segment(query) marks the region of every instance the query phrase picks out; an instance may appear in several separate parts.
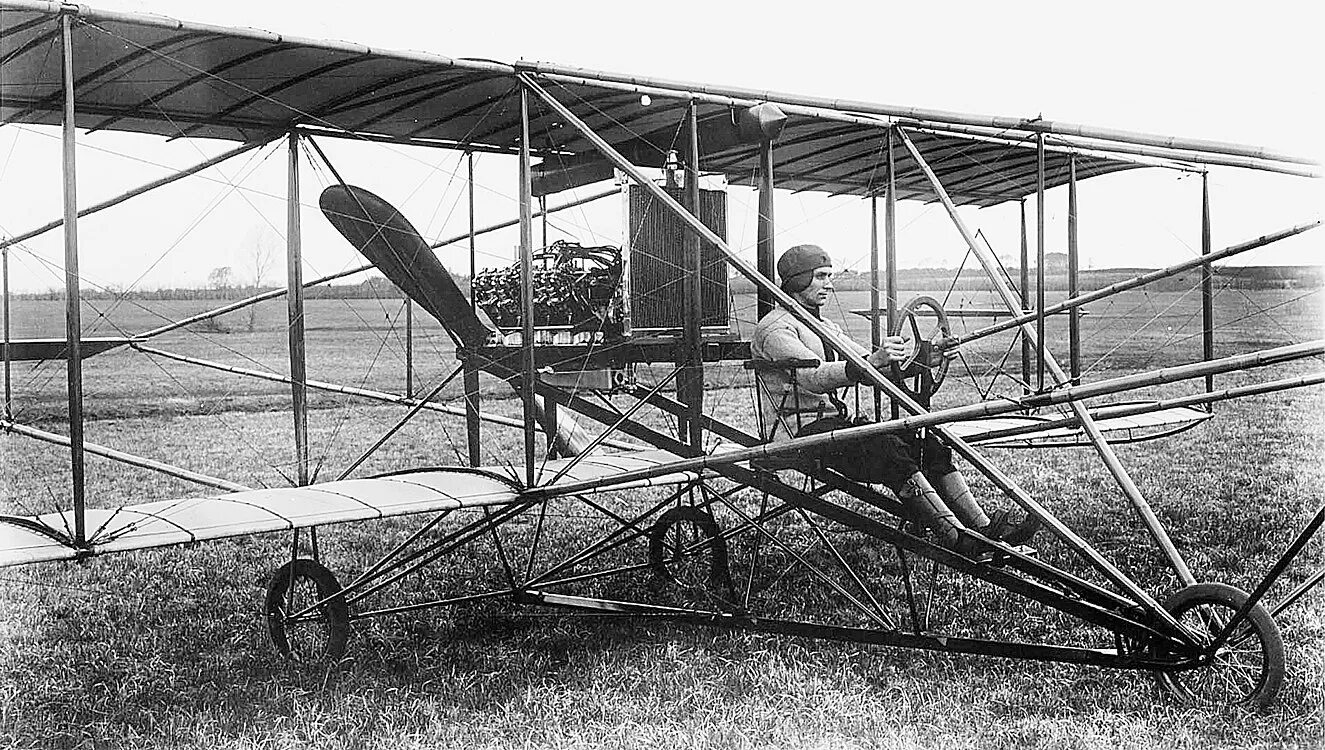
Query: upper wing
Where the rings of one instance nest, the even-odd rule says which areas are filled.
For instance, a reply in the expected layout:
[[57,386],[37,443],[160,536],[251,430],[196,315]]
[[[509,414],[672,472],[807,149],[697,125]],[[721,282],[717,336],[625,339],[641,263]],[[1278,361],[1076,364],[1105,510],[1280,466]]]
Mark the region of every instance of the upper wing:
[[[442,467],[364,479],[343,480],[304,487],[255,490],[153,502],[113,509],[90,509],[85,512],[86,545],[72,544],[73,512],[65,511],[30,517],[0,517],[0,567],[44,561],[74,559],[94,554],[173,545],[236,536],[360,520],[513,503],[521,497],[521,489],[496,468]],[[640,451],[589,457],[576,464],[556,483],[567,483],[602,478],[604,490],[674,483],[696,479],[695,472],[677,472],[631,483],[611,484],[612,477],[627,471],[663,465],[678,458],[667,451]],[[543,474],[554,477],[570,460],[549,461]]]

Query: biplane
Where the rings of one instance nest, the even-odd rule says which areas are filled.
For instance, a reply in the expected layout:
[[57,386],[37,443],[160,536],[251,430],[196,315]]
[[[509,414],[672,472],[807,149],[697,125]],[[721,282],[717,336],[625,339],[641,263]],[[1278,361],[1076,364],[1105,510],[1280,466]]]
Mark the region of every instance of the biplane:
[[[1216,401],[1321,384],[1322,372],[1216,389],[1214,376],[1321,357],[1320,339],[1216,358],[1211,307],[1216,263],[1319,227],[1315,219],[1219,249],[1210,244],[1208,195],[1200,256],[1087,291],[1080,287],[1075,223],[1069,223],[1067,295],[1052,305],[1045,300],[1044,192],[1064,187],[1074,208],[1078,181],[1131,169],[1172,169],[1202,177],[1214,167],[1317,176],[1310,160],[1257,148],[1024,118],[989,117],[615,74],[542,63],[506,63],[392,51],[33,0],[2,0],[0,123],[62,127],[64,218],[3,241],[9,249],[62,226],[65,240],[66,337],[11,341],[6,313],[4,352],[7,392],[11,362],[64,361],[68,389],[68,433],[57,435],[4,414],[4,432],[68,447],[73,489],[66,509],[0,517],[0,566],[83,560],[105,554],[271,532],[291,533],[290,557],[274,566],[264,605],[271,640],[282,656],[334,662],[345,653],[354,621],[487,600],[858,643],[1149,671],[1178,700],[1267,707],[1281,687],[1286,657],[1275,617],[1325,577],[1318,572],[1273,606],[1265,596],[1325,520],[1323,507],[1250,591],[1198,578],[1116,453],[1117,444],[1171,436],[1209,420]],[[78,220],[252,150],[285,145],[289,153],[286,285],[150,330],[84,338],[80,315]],[[882,372],[849,348],[836,352],[866,375],[856,405],[874,419],[832,432],[768,444],[751,418],[761,397],[731,303],[736,281],[755,289],[754,318],[781,306],[828,340],[822,325],[774,283],[777,191],[820,193],[869,201],[871,305],[858,316],[872,342],[891,332],[908,339],[913,354],[897,373]],[[289,386],[297,468],[288,486],[256,488],[84,439],[83,362],[123,349]],[[312,380],[306,373],[304,289],[372,269],[384,275],[451,337],[457,363],[428,393],[397,394]],[[1002,497],[1043,524],[1035,548],[1011,546],[969,531],[980,553],[961,555],[928,537],[893,495],[828,469],[813,455],[881,435],[919,429],[938,437]],[[517,166],[518,217],[493,228],[470,227],[455,238],[429,242],[396,206],[397,197],[367,190],[327,158],[318,141],[455,150],[472,158],[491,153]],[[991,457],[994,447],[1064,448],[1095,453],[1116,486],[1119,513],[1134,514],[1169,566],[1177,589],[1164,596],[1149,589],[1061,519],[1052,499],[1035,498]],[[1082,370],[1083,308],[1187,271],[1199,275],[1203,349],[1186,364],[1092,380]],[[79,205],[74,153],[80,129],[234,142],[234,149],[94,207]],[[927,201],[945,212],[987,285],[987,299],[961,313],[933,295],[899,300],[896,208],[899,201]],[[154,341],[172,331],[281,296],[288,300],[288,377],[167,351]],[[308,458],[308,395],[317,389],[404,407],[400,421],[331,481],[314,481]],[[1041,608],[1075,624],[1062,642],[975,631],[933,617],[934,579],[941,574],[983,583],[1020,607]],[[465,418],[466,451],[459,462],[359,477],[360,468],[405,422],[438,411]],[[361,264],[315,280],[302,278],[300,158],[307,151],[335,178],[317,197],[320,214],[362,257]],[[87,454],[195,482],[205,489],[185,497],[108,508],[85,498],[83,472]],[[316,528],[386,518],[421,519],[416,529],[361,570],[335,572],[335,551],[317,542]],[[621,203],[621,245],[534,242],[536,219],[599,199]],[[970,210],[1020,205],[1024,239],[1027,199],[1039,207],[1035,254],[1024,240],[1018,281],[969,223]],[[953,396],[952,354],[985,344],[1022,359],[1002,388]],[[454,557],[485,567],[470,587],[425,601],[389,601],[398,582]],[[476,236],[518,225],[519,260],[480,272],[473,260]],[[755,197],[756,239],[745,248],[728,240],[728,186],[746,185]],[[481,375],[508,384],[519,397],[518,417],[485,412],[479,399]],[[745,380],[743,408],[721,412],[713,403],[712,373]],[[437,247],[469,243],[469,291],[436,257]],[[519,456],[493,456],[485,423],[522,432]],[[1195,392],[1125,402],[1110,399],[1156,385],[1196,383]],[[551,543],[544,524],[573,510],[581,531]],[[1066,368],[1051,352],[1049,325],[1068,324]],[[463,409],[434,401],[458,377],[465,387]]]

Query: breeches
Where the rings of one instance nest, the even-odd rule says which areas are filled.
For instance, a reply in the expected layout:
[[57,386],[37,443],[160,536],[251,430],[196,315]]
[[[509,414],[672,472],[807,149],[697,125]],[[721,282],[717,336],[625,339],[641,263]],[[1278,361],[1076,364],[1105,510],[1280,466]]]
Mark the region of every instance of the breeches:
[[[826,466],[856,481],[881,484],[896,492],[900,490],[910,476],[921,470],[927,477],[939,477],[955,471],[951,449],[927,433],[922,441],[913,430],[902,433],[890,433],[839,446],[829,447],[814,455]],[[798,437],[826,432],[857,425],[848,419],[834,415],[817,420],[806,425],[797,433]]]

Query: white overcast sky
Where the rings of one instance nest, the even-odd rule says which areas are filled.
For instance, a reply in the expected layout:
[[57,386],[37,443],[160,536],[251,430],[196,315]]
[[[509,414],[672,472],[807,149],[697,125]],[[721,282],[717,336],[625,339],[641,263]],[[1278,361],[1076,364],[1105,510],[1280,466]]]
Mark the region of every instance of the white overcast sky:
[[[1320,22],[1304,3],[859,3],[400,2],[380,3],[105,0],[92,7],[158,13],[190,21],[257,27],[285,34],[504,61],[542,60],[620,72],[991,115],[1027,116],[1129,130],[1257,145],[1320,159],[1323,153]],[[248,251],[255,242],[279,243],[283,230],[284,156],[278,153],[259,166],[247,193],[219,198],[218,182],[162,190],[80,223],[81,268],[89,284],[151,287],[201,283],[211,268],[230,264],[245,281]],[[1199,249],[1200,179],[1151,168],[1084,181],[1080,187],[1083,266],[1153,266],[1183,260]],[[448,236],[465,230],[453,155],[435,151],[418,154],[380,148],[370,157],[334,147],[347,178],[394,200],[429,237]],[[1216,248],[1320,217],[1325,203],[1322,181],[1217,168],[1211,176]],[[13,235],[60,215],[58,134],[48,128],[0,127],[0,232]],[[84,205],[164,174],[146,164],[186,166],[230,144],[164,144],[160,139],[104,134],[81,141],[79,196]],[[863,201],[788,195],[778,200],[779,246],[814,240],[826,246],[842,266],[867,267],[868,210]],[[901,209],[900,265],[956,265],[965,249],[936,206],[915,204]],[[20,290],[58,287],[61,253],[58,232],[14,250],[12,286]],[[358,262],[315,212],[315,184],[304,195],[308,275],[332,272]],[[493,157],[481,166],[481,222],[514,216],[514,162]],[[1246,256],[1246,263],[1320,263],[1325,229]],[[559,226],[583,241],[614,241],[619,207],[569,215]],[[971,212],[969,222],[985,231],[1000,254],[1016,255],[1015,208]],[[750,198],[733,190],[732,243],[739,248],[753,244],[753,222],[741,208]],[[1059,189],[1049,199],[1050,251],[1063,250],[1065,197]],[[510,255],[511,236],[490,239],[479,265],[495,265]],[[454,253],[442,259],[458,269],[468,262]],[[241,170],[241,162],[227,168],[227,180]]]

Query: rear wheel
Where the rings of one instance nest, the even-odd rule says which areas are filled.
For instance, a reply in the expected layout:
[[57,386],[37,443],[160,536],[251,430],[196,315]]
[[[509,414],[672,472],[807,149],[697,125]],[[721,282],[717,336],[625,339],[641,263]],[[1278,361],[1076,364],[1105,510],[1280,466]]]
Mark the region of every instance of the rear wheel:
[[[1270,613],[1257,603],[1250,611],[1224,645],[1214,654],[1205,653],[1202,665],[1192,669],[1157,673],[1160,685],[1182,702],[1194,705],[1219,705],[1242,704],[1265,710],[1274,700],[1282,684],[1285,666],[1283,643],[1279,630]],[[1180,590],[1166,600],[1163,605],[1177,620],[1191,631],[1202,645],[1211,643],[1248,599],[1248,594],[1234,587],[1218,583],[1198,583]],[[1161,647],[1155,650],[1158,656],[1165,656],[1168,652]]]
[[302,558],[284,564],[272,577],[266,594],[265,607],[270,636],[275,647],[282,656],[293,661],[309,663],[338,661],[344,654],[349,634],[349,612],[338,581],[330,570],[314,560]]

